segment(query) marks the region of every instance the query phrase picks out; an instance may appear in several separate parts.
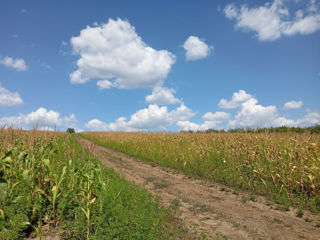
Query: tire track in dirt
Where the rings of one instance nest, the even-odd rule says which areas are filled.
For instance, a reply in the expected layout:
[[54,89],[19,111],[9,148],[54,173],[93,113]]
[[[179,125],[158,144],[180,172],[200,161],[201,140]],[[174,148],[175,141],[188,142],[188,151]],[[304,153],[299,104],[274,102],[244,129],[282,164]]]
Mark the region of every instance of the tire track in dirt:
[[263,198],[259,198],[256,202],[251,201],[243,202],[243,196],[234,194],[229,191],[221,191],[223,188],[211,183],[206,183],[200,180],[192,179],[172,170],[150,165],[121,153],[95,144],[78,136],[77,140],[81,143],[83,147],[88,148],[105,166],[113,168],[128,180],[133,182],[138,185],[142,185],[153,194],[158,194],[161,198],[162,203],[167,206],[173,201],[179,202],[181,213],[181,217],[189,228],[205,233],[211,239],[234,239],[238,240],[245,239],[293,239],[301,239],[320,240],[320,229],[315,227],[317,216],[307,213],[304,215],[313,222],[308,222],[303,219],[296,217],[294,211],[284,212],[273,209],[265,204]]

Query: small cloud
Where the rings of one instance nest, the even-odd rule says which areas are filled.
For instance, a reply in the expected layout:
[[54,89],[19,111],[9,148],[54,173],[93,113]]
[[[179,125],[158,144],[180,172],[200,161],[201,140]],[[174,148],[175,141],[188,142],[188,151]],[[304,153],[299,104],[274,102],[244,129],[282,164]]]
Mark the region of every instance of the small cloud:
[[216,128],[218,124],[220,124],[225,121],[229,120],[231,116],[229,113],[223,112],[219,112],[211,113],[213,112],[208,112],[202,116],[203,120],[203,122],[202,124],[198,124],[187,120],[179,121],[177,123],[177,127],[178,125],[181,129],[182,130],[187,131],[191,130],[194,131],[201,130],[201,131],[213,128]]
[[204,58],[208,56],[210,56],[209,55],[213,48],[213,46],[210,46],[205,43],[204,40],[200,40],[197,36],[189,36],[189,37],[185,42],[183,46],[183,47],[186,51],[186,60],[188,61],[192,61]]
[[13,68],[17,70],[18,71],[23,71],[27,70],[28,67],[23,59],[20,58],[14,59],[10,57],[7,56],[2,59],[0,59],[0,64],[4,65],[4,66]]
[[20,10],[22,13],[26,13],[27,11],[27,10],[23,8]]
[[256,35],[260,41],[273,41],[279,39],[283,36],[292,36],[297,34],[306,35],[320,30],[320,18],[319,3],[313,0],[311,0],[309,5],[304,9],[300,9],[296,10],[295,14],[290,14],[288,9],[284,3],[289,1],[274,0],[272,4],[269,3],[264,5],[253,8],[250,8],[246,5],[242,5],[241,7],[237,7],[234,3],[228,4],[224,9],[225,17],[236,22],[235,27],[237,29],[241,29],[245,32],[252,31],[256,33]]
[[244,102],[248,101],[250,99],[254,97],[250,94],[247,94],[246,91],[242,90],[238,90],[240,91],[234,93],[231,100],[229,101],[228,101],[225,99],[221,99],[218,105],[221,108],[232,109],[237,108]]
[[61,43],[62,46],[67,46],[69,44],[67,42],[63,40]]
[[98,86],[100,90],[107,89],[111,89],[109,88],[113,87],[113,83],[108,80],[98,80],[97,82],[97,86]]
[[13,34],[12,37],[14,38],[18,38],[20,36],[17,34]]
[[44,68],[51,69],[52,67],[52,66],[44,62],[40,61],[38,62],[40,62],[40,66]]
[[15,92],[16,93],[11,92],[8,90],[0,86],[0,107],[3,106],[13,106],[23,104],[23,101],[20,96],[19,93]]
[[156,87],[154,88],[153,89],[152,94],[145,97],[146,102],[149,103],[153,103],[159,105],[166,105],[180,103],[182,101],[174,97],[175,92],[177,92],[173,89],[171,89],[164,87]]
[[289,110],[287,109],[298,109],[302,107],[303,103],[302,101],[288,101],[290,102],[286,102],[283,107],[283,109]]

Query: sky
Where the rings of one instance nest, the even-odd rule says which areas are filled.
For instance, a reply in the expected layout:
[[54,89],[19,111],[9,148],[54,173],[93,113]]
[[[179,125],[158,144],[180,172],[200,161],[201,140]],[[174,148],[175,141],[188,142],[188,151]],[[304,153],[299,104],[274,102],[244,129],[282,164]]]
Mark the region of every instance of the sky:
[[320,124],[320,0],[276,0],[272,1],[230,0],[176,1],[124,0],[66,1],[2,0],[0,7],[0,125],[28,129],[35,128],[65,131],[69,126],[78,131],[169,131],[294,126],[305,127]]

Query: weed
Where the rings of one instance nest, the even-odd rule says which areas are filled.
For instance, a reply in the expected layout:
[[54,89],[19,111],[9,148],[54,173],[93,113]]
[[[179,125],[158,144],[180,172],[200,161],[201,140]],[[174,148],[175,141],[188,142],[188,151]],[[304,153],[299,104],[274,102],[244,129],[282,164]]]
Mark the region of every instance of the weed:
[[157,189],[161,189],[168,188],[171,184],[170,182],[163,180],[161,182],[155,181],[157,182],[153,182],[154,188]]
[[297,210],[296,215],[297,217],[302,218],[304,214],[304,211],[300,206]]
[[244,204],[245,203],[248,201],[248,198],[245,196],[242,196],[241,200]]
[[217,196],[211,195],[211,198],[215,200],[216,201],[221,201],[224,199],[222,198]]
[[277,218],[274,218],[273,221],[279,224],[284,224],[284,223],[281,219]]
[[250,200],[256,202],[257,201],[256,196],[255,194],[250,194]]
[[216,234],[214,238],[216,240],[227,240],[228,238],[228,236],[223,234],[219,232],[217,233]]

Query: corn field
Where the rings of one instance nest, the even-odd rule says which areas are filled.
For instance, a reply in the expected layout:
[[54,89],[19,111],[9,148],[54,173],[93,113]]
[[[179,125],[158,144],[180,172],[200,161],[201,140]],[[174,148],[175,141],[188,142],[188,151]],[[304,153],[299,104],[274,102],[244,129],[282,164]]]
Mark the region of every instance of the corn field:
[[54,228],[58,227],[62,239],[162,239],[162,235],[169,239],[176,238],[175,232],[181,232],[168,227],[170,219],[174,219],[170,210],[161,208],[158,202],[142,188],[137,187],[120,177],[112,170],[104,167],[86,151],[81,147],[72,134],[40,131],[27,131],[11,129],[0,129],[0,239],[4,240],[11,239],[21,239],[35,233],[41,239],[44,225]]
[[320,134],[300,133],[185,133],[135,133],[91,132],[80,134],[84,137],[104,146],[109,147],[149,162],[176,169],[188,175],[204,178],[224,185],[258,194],[263,195],[286,207],[290,206],[307,208],[315,212],[320,212]]

